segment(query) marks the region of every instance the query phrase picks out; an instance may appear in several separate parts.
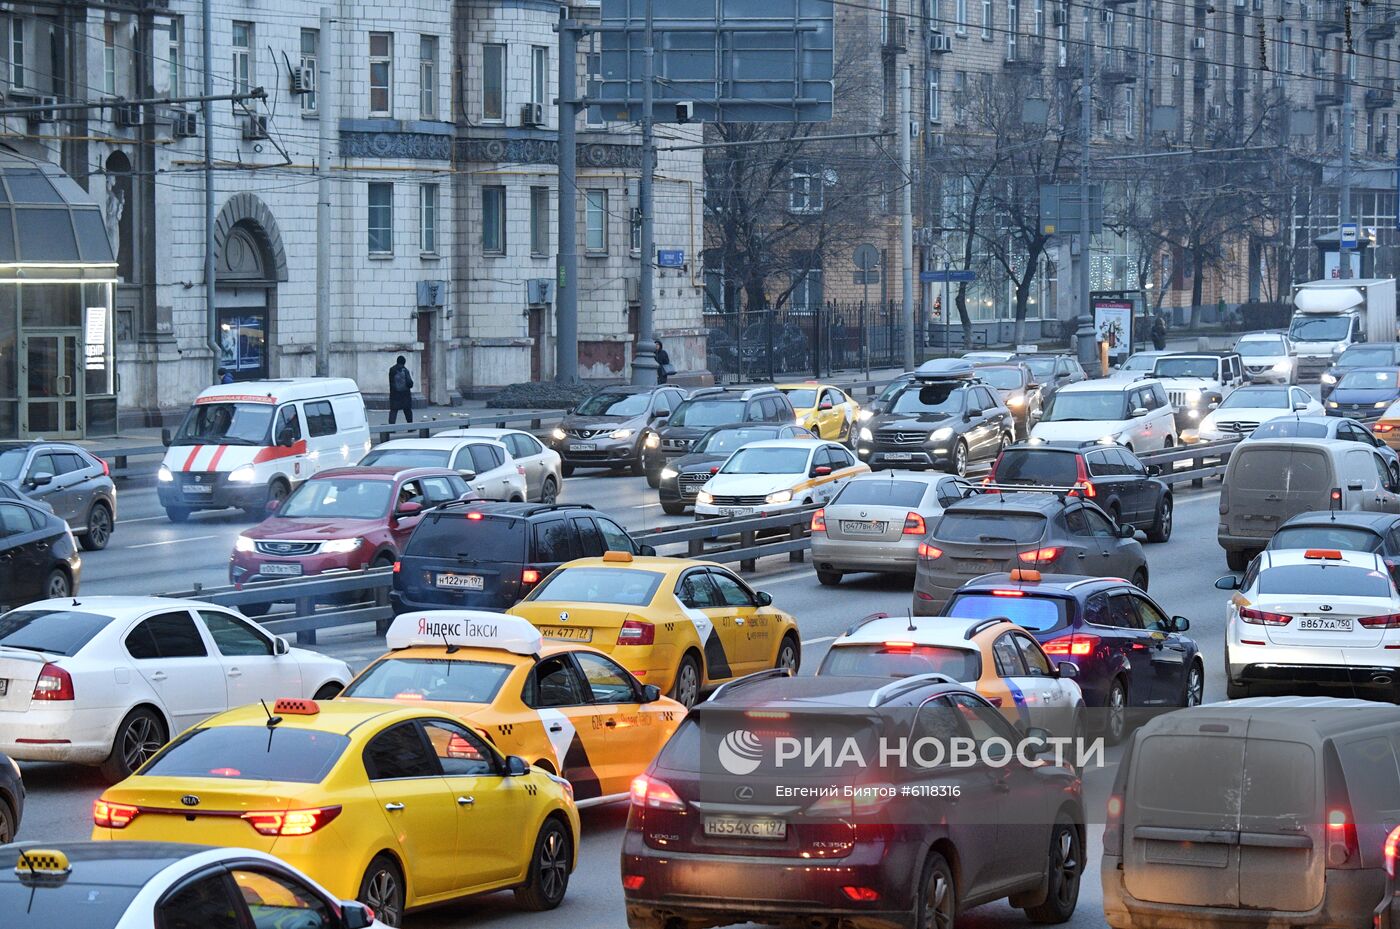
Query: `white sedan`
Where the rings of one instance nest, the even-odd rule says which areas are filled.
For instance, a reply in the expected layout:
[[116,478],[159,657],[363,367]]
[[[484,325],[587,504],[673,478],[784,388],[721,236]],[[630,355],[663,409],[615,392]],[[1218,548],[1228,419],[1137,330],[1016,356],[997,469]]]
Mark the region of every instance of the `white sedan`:
[[529,493],[525,466],[516,461],[506,444],[494,438],[469,438],[446,436],[392,440],[374,447],[357,464],[362,466],[410,468],[415,467],[447,467],[458,471],[481,497],[490,500],[525,502]]
[[102,926],[117,929],[218,929],[225,927],[294,927],[298,929],[387,929],[364,904],[339,900],[304,874],[270,854],[246,848],[212,848],[161,842],[29,842],[0,846],[0,907],[7,929],[49,929]]
[[1317,416],[1325,413],[1321,403],[1304,388],[1284,385],[1274,386],[1257,385],[1238,388],[1200,421],[1193,438],[1188,429],[1182,437],[1187,441],[1210,442],[1238,438],[1248,435],[1261,424],[1282,416]]
[[1331,549],[1264,550],[1241,579],[1231,574],[1216,581],[1217,588],[1238,591],[1227,604],[1226,643],[1227,696],[1231,699],[1248,697],[1257,689],[1296,694],[1299,688],[1331,687],[1352,696],[1368,693],[1386,701],[1392,699],[1400,663],[1400,598],[1380,554]]
[[146,597],[81,597],[37,601],[0,616],[0,752],[18,760],[67,762],[101,766],[107,779],[122,780],[176,734],[210,716],[238,706],[292,696],[328,699],[341,691],[352,676],[346,663],[311,651],[294,648],[235,611],[201,601]]
[[534,436],[527,431],[502,428],[479,428],[473,427],[437,433],[435,437],[468,438],[486,438],[501,442],[506,446],[516,463],[524,468],[527,481],[527,496],[530,501],[552,504],[557,501],[563,485],[562,458],[558,452],[544,445]]
[[739,517],[761,514],[772,514],[829,501],[852,476],[870,472],[869,466],[855,460],[848,449],[838,443],[816,439],[778,439],[750,443],[734,452],[697,494],[695,508],[696,518]]

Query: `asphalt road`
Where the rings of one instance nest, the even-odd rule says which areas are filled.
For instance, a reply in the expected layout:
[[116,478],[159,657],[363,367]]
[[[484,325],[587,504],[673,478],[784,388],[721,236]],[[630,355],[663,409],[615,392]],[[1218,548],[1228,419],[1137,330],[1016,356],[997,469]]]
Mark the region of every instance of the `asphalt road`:
[[[150,593],[186,588],[193,582],[221,585],[233,537],[249,524],[236,515],[199,515],[183,526],[172,526],[159,511],[151,488],[124,488],[117,534],[109,551],[85,554],[83,590],[89,594]],[[1167,545],[1147,545],[1152,594],[1169,612],[1192,620],[1191,634],[1201,645],[1207,668],[1206,701],[1225,699],[1222,667],[1225,594],[1212,588],[1213,579],[1226,572],[1223,555],[1214,540],[1218,493],[1210,487],[1196,492],[1183,485],[1178,495],[1174,536]],[[468,927],[553,927],[566,924],[605,929],[625,926],[617,866],[626,806],[616,805],[583,812],[584,836],[568,896],[559,912],[541,915],[516,911],[510,893],[497,894],[415,915],[408,922],[413,929],[464,929]],[[820,587],[807,564],[793,565],[782,556],[762,560],[752,581],[797,618],[804,637],[804,667],[814,669],[832,637],[853,620],[876,610],[903,610],[911,600],[909,580],[862,575],[848,578],[838,589]],[[81,839],[89,833],[91,803],[103,786],[93,771],[58,765],[26,764],[23,771],[31,795],[20,839]],[[642,478],[584,474],[567,480],[563,500],[593,503],[634,530],[689,520],[664,517]],[[1102,826],[1091,825],[1088,866],[1073,927],[1103,927],[1097,866]],[[360,667],[381,652],[383,642],[363,632],[324,634],[319,648]],[[959,924],[975,927],[1031,925],[1018,910],[991,904],[968,913]],[[1106,788],[1101,778],[1090,777],[1089,793],[1101,798]]]

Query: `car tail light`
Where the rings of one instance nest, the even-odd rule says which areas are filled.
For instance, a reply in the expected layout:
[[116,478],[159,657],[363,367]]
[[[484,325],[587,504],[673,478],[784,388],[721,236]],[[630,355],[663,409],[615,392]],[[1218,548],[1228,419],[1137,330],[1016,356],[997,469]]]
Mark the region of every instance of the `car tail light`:
[[521,583],[532,585],[538,583],[541,578],[541,573],[538,569],[528,568],[524,568],[521,574]]
[[819,798],[808,807],[806,812],[807,816],[867,816],[877,813],[888,804],[890,796],[895,792],[892,785],[885,783],[858,784],[850,788],[851,794],[842,796],[830,795]]
[[883,649],[887,652],[902,653],[911,653],[915,644],[911,641],[886,641],[882,643]]
[[467,514],[466,518],[471,521],[479,521],[484,519],[484,514],[477,512],[472,512]]
[[1056,561],[1064,550],[1062,547],[1046,547],[1030,551],[1019,553],[1018,557],[1021,562],[1029,564],[1046,564]]
[[1284,614],[1248,608],[1240,608],[1239,615],[1241,621],[1248,624],[1270,626],[1284,626],[1291,622],[1292,616],[1288,614]]
[[985,484],[995,484],[998,470],[1005,454],[1004,448],[997,456],[992,465],[988,475],[983,482]]
[[396,574],[401,572],[401,562],[397,560],[393,563],[392,569],[392,573]]
[[710,469],[710,475],[716,475],[719,471],[719,466],[712,466]]
[[1391,878],[1395,878],[1396,870],[1396,860],[1400,853],[1400,825],[1389,833],[1384,845],[1384,859],[1386,871]]
[[1326,824],[1328,864],[1335,867],[1342,865],[1353,859],[1359,851],[1356,828],[1348,809],[1334,808],[1328,811]]
[[1100,639],[1093,635],[1076,633],[1069,636],[1055,639],[1042,643],[1042,648],[1047,654],[1080,657],[1091,655],[1098,647]]
[[1121,794],[1113,793],[1108,800],[1103,843],[1103,851],[1105,855],[1121,855],[1122,849],[1122,828],[1123,798]]
[[1097,490],[1090,478],[1085,461],[1082,455],[1076,455],[1076,482],[1074,486],[1069,492],[1068,496],[1081,496],[1092,499],[1097,497]]
[[815,511],[812,515],[809,528],[809,532],[814,533],[827,531],[824,507]]
[[297,836],[308,835],[315,832],[336,818],[342,810],[340,806],[296,810],[281,811],[249,812],[242,814],[242,818],[260,834],[268,836]]
[[110,468],[108,462],[102,458],[93,456],[102,469],[104,477],[110,477]]
[[921,536],[927,533],[925,521],[920,514],[913,512],[908,512],[905,519],[903,529],[903,534],[908,535],[912,534]]
[[1400,628],[1400,613],[1387,614],[1365,617],[1359,617],[1357,621],[1362,627],[1377,629],[1395,629]]
[[1372,427],[1374,432],[1378,434],[1387,434],[1395,430],[1396,426],[1391,423],[1377,422]]
[[627,619],[619,629],[617,645],[654,645],[654,638],[655,628],[653,624],[635,619]]
[[674,790],[665,782],[646,774],[641,774],[632,780],[630,791],[632,805],[647,809],[657,809],[679,811],[684,810],[684,805]]
[[641,889],[644,885],[646,879],[644,875],[634,874],[625,874],[622,879],[622,885],[624,890],[629,891],[636,891]]
[[1309,549],[1305,551],[1304,558],[1310,560],[1342,560],[1342,551],[1334,549]]
[[521,477],[526,476],[526,471],[523,465],[517,464],[516,468],[517,472]]
[[47,663],[42,668],[36,681],[31,699],[35,701],[71,701],[75,699],[73,682],[70,674],[64,669],[52,663]]
[[1025,595],[1024,591],[1017,589],[995,589],[991,591],[992,596],[1005,597],[1022,597]]
[[880,894],[878,890],[867,886],[860,886],[846,885],[841,888],[844,895],[849,899],[856,902],[877,902],[880,898]]
[[93,805],[93,822],[98,827],[105,828],[120,829],[124,828],[140,814],[139,807],[97,799]]
[[943,551],[936,547],[927,543],[921,542],[916,550],[919,558],[930,560],[935,560],[943,556]]
[[1329,493],[1330,508],[1336,510],[1341,508],[1342,498],[1342,492],[1340,488],[1333,488]]

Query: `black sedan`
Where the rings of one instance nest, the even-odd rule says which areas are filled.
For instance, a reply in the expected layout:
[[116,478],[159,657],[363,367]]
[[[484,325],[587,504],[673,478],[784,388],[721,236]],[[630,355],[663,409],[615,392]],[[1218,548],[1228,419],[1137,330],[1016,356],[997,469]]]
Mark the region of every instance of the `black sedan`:
[[733,452],[748,443],[775,439],[814,438],[813,434],[804,427],[794,425],[750,424],[723,425],[712,429],[697,440],[688,454],[672,460],[660,471],[659,499],[664,512],[669,515],[680,515],[693,505],[698,491],[717,471]]
[[35,600],[68,596],[78,593],[81,561],[75,539],[64,521],[41,507],[28,502],[0,499],[0,613]]
[[1380,417],[1400,396],[1400,367],[1362,367],[1344,371],[1325,401],[1326,414],[1330,416],[1343,416],[1366,420]]
[[18,832],[23,815],[25,798],[25,790],[19,765],[6,755],[0,754],[0,846],[12,842]]
[[1298,514],[1285,521],[1270,539],[1266,550],[1328,549],[1381,554],[1393,578],[1400,584],[1400,515],[1381,512],[1357,511],[1316,511]]

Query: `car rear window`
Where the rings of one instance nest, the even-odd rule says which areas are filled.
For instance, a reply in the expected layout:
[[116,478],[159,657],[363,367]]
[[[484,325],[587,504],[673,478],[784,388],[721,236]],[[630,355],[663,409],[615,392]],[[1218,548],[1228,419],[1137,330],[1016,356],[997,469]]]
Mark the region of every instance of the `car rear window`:
[[431,467],[448,467],[451,451],[443,449],[428,449],[410,448],[384,449],[371,450],[359,462],[360,466],[404,468]]
[[691,399],[683,402],[677,407],[669,421],[670,425],[679,427],[702,428],[739,422],[743,419],[745,403],[741,400]]
[[907,643],[863,643],[830,648],[820,667],[819,674],[829,676],[882,677],[901,678],[919,674],[943,673],[963,682],[974,682],[980,677],[981,663],[978,652],[966,649],[927,645],[911,645]]
[[834,504],[875,506],[918,507],[929,486],[923,482],[891,480],[867,480],[849,482],[832,502]]
[[350,743],[346,735],[309,729],[259,726],[217,726],[190,730],[162,751],[140,773],[145,776],[184,777],[304,783],[320,783]]
[[0,882],[0,912],[13,914],[17,924],[32,926],[81,927],[85,929],[113,929],[124,916],[137,894],[143,890],[142,885],[117,885],[85,882],[75,874],[57,886],[27,887],[20,883],[11,870]]
[[1078,455],[1071,453],[1029,448],[1012,448],[1005,451],[995,468],[994,477],[997,482],[1038,484],[1052,486],[1072,486],[1078,479]]
[[1357,527],[1325,525],[1313,526],[1284,527],[1275,534],[1267,547],[1272,550],[1321,548],[1365,552],[1379,552],[1384,541],[1380,535],[1371,530]]
[[[719,742],[731,733],[748,732],[762,745],[772,745],[780,738],[790,738],[814,744],[830,744],[838,747],[838,752],[849,752],[848,745],[855,751],[850,757],[877,759],[879,751],[879,722],[875,719],[833,707],[828,711],[742,710],[711,711],[688,716],[659,752],[655,761],[656,768],[678,772],[707,774],[717,770],[713,760]],[[806,779],[829,780],[833,769],[830,764],[796,765],[790,762],[779,769],[773,764],[771,757],[765,754],[759,774],[779,774],[784,781]]]
[[1250,439],[1259,439],[1289,437],[1312,438],[1326,438],[1328,434],[1328,426],[1320,423],[1306,422],[1292,418],[1279,418],[1262,424],[1251,433]]
[[1020,589],[1013,589],[1013,595],[1002,595],[983,593],[954,594],[946,610],[947,615],[958,618],[971,619],[1005,618],[1032,632],[1050,631],[1066,623],[1068,603],[1062,598],[1027,595]]
[[932,533],[936,539],[955,542],[1010,543],[1027,543],[1039,541],[1045,533],[1046,520],[1043,515],[1031,513],[1008,513],[996,511],[963,511],[945,513]]
[[559,569],[552,574],[526,598],[532,601],[616,604],[635,606],[643,606],[650,602],[664,576],[663,573],[633,569],[577,567]]
[[428,515],[415,529],[405,549],[405,555],[449,558],[458,557],[485,562],[523,563],[525,559],[526,522],[522,519],[472,511]]
[[1239,449],[1231,463],[1229,476],[1231,485],[1237,489],[1255,491],[1322,492],[1329,488],[1331,470],[1328,466],[1328,459],[1321,451],[1309,449],[1295,449],[1286,455],[1281,455],[1279,448],[1252,448],[1247,445]]
[[0,617],[0,646],[67,656],[74,656],[99,632],[111,621],[110,617],[91,613],[65,610],[22,610],[10,611]]
[[1259,574],[1259,593],[1272,595],[1340,596],[1386,598],[1393,594],[1390,579],[1384,572],[1350,565],[1305,564],[1271,567]]
[[376,662],[346,689],[344,696],[349,697],[486,704],[492,701],[512,669],[511,665],[491,662],[445,659],[387,657]]

